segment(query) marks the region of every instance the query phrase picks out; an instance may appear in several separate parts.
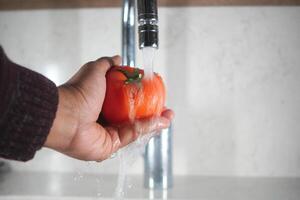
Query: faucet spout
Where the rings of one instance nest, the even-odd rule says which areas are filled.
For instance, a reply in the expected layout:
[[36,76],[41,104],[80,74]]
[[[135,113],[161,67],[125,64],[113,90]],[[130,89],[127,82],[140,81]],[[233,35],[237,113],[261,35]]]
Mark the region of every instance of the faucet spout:
[[139,48],[141,49],[145,47],[149,47],[158,48],[158,43],[159,45],[158,38],[158,24],[157,26],[158,21],[157,2],[157,0],[138,0],[138,21],[139,25],[138,29],[139,39]]

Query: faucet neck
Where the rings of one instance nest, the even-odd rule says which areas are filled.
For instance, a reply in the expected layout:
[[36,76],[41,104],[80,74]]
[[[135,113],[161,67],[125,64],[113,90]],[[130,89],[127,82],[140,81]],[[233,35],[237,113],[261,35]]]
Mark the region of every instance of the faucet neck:
[[135,50],[136,46],[135,37],[135,19],[136,15],[135,8],[136,5],[135,0],[123,0],[122,15],[122,64],[128,66],[135,66],[135,58],[136,54]]

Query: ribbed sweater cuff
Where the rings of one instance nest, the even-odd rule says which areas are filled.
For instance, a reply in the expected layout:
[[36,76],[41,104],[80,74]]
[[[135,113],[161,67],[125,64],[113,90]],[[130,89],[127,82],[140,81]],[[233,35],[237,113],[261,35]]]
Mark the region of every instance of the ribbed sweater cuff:
[[6,63],[9,68],[6,72],[10,83],[7,83],[7,88],[9,91],[4,92],[6,95],[3,102],[5,106],[2,110],[4,113],[0,114],[0,157],[1,157],[23,161],[31,160],[34,156],[36,151],[40,149],[45,142],[53,122],[57,108],[58,100],[58,91],[55,84],[40,74],[19,66],[7,60]]

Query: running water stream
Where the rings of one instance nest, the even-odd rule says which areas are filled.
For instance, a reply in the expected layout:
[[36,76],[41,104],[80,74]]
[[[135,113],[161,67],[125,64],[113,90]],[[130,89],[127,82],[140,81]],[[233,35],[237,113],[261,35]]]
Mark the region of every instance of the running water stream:
[[[118,181],[117,186],[115,192],[115,200],[123,200],[127,187],[127,174],[132,165],[139,157],[144,152],[146,144],[148,143],[151,138],[156,133],[146,133],[148,134],[143,133],[143,136],[139,136],[137,140],[126,147],[118,151],[117,154],[119,161],[119,170]],[[153,64],[156,48],[147,47],[147,48],[142,49],[143,58],[144,72],[144,78],[151,79],[153,75]],[[129,105],[130,109],[130,114],[129,114],[131,122],[134,122],[134,117],[135,115],[133,107],[134,105],[134,99],[131,100]],[[140,134],[141,130],[137,126],[137,130]]]
[[144,71],[144,75],[146,79],[148,78],[152,78],[153,72],[153,65],[155,54],[157,50],[157,49],[150,47],[146,47],[142,49],[143,59]]

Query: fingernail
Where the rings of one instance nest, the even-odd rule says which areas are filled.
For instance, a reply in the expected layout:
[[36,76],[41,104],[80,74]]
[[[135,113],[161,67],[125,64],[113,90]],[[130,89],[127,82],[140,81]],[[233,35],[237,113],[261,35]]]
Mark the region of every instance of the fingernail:
[[170,124],[170,122],[169,121],[165,119],[160,119],[162,120],[159,120],[158,126],[160,129],[168,127]]
[[113,145],[113,149],[118,150],[120,146],[121,142],[120,143],[119,137],[117,137],[114,142]]
[[119,131],[114,128],[111,128],[115,130],[112,132],[112,139],[113,145],[112,143],[114,151],[117,151],[119,148],[121,143],[120,140],[118,133],[118,132]]
[[110,67],[114,66],[114,61],[113,63],[112,57],[102,57],[102,58],[95,60],[98,61],[103,60],[103,59],[109,62],[110,66]]

